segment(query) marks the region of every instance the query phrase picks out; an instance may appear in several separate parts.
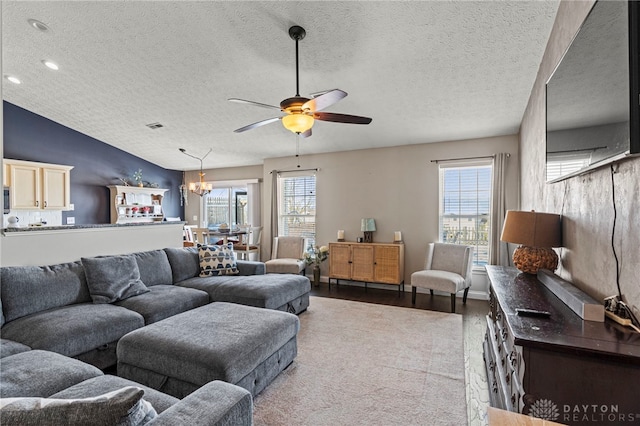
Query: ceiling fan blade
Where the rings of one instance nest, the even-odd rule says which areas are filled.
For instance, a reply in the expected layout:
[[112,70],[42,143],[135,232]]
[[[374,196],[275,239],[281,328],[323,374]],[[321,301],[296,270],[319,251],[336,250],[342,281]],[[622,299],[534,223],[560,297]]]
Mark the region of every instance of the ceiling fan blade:
[[272,109],[281,110],[281,108],[277,106],[270,105],[262,103],[246,100],[235,98],[229,98],[228,100],[232,102],[248,104],[264,108]]
[[258,127],[277,121],[281,119],[281,117],[273,117],[275,118],[271,118],[267,119],[254,123],[248,125],[234,130],[235,133],[240,133]]
[[313,112],[322,110],[336,103],[342,99],[347,96],[347,93],[339,89],[333,89],[314,98],[306,102],[302,107],[303,110],[308,109]]
[[311,128],[306,131],[302,133],[300,133],[300,136],[304,138],[310,137],[312,134],[312,130]]
[[313,113],[313,117],[318,120],[333,122],[345,123],[354,124],[367,124],[371,123],[372,119],[368,117],[359,116],[343,114],[336,113],[322,112]]

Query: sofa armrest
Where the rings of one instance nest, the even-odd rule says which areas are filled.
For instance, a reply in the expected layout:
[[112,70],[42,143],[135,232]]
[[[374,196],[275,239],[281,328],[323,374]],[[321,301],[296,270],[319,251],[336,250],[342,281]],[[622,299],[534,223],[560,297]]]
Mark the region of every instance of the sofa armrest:
[[239,271],[239,275],[243,276],[254,275],[264,275],[266,272],[265,264],[262,262],[241,260],[237,260],[237,266]]
[[160,426],[191,425],[195,426],[206,425],[245,425],[249,426],[253,424],[253,404],[250,392],[238,386],[220,381],[213,381],[203,386],[157,416],[147,425]]

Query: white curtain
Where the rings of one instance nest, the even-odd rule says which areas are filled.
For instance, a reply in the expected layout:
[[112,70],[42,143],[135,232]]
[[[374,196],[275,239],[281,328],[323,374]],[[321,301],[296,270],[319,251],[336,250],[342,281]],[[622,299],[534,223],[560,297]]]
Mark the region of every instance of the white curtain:
[[248,183],[247,186],[248,210],[248,223],[252,224],[254,227],[258,226],[262,226],[261,217],[261,202],[260,183]]
[[272,170],[271,174],[272,176],[271,199],[271,224],[270,228],[271,234],[271,238],[277,237],[279,233],[278,228],[279,221],[278,200],[278,182],[279,174],[277,170]]
[[490,247],[489,264],[496,265],[509,266],[509,255],[507,243],[500,241],[500,237],[506,213],[505,176],[506,174],[506,164],[510,154],[506,153],[499,153],[494,155],[493,166],[492,197],[491,232],[491,242]]

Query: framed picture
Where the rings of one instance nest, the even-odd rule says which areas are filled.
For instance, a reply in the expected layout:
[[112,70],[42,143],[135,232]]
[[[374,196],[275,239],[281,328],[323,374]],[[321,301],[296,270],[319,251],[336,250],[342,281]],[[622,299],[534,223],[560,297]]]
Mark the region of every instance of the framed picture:
[[156,199],[153,199],[152,201],[152,205],[160,205],[160,201]]

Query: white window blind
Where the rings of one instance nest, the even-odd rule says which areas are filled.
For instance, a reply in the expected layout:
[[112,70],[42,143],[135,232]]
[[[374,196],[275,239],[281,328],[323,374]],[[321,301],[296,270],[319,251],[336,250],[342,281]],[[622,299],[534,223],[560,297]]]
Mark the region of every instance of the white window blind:
[[316,221],[316,175],[295,176],[287,175],[281,175],[279,179],[279,234],[285,236],[299,236],[308,238],[311,245],[315,245]]
[[440,164],[440,186],[439,237],[442,242],[474,246],[474,265],[479,266],[488,264],[490,243],[490,230],[492,165],[490,161],[473,161],[466,165],[458,163],[454,164]]

